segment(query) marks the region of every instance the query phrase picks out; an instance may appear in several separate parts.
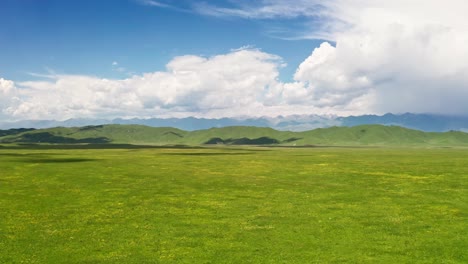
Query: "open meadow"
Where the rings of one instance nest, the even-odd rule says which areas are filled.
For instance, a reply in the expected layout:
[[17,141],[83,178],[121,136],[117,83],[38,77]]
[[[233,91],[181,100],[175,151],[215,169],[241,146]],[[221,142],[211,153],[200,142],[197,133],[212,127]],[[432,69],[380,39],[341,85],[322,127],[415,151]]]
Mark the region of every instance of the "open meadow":
[[336,148],[200,147],[187,148],[129,147],[80,148],[62,147],[11,147],[4,145],[0,150],[0,263],[468,263],[468,148]]

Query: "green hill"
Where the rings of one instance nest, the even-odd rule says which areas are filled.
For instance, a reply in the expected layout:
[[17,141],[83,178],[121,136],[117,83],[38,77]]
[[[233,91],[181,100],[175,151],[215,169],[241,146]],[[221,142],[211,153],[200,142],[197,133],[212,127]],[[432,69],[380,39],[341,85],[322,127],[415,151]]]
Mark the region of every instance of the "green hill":
[[102,125],[98,126],[73,127],[73,128],[58,127],[47,129],[22,129],[0,130],[0,143],[39,143],[62,144],[124,144],[147,145],[202,145],[206,144],[239,145],[267,145],[290,146],[307,146],[311,145],[322,146],[468,146],[468,133],[453,131],[442,133],[429,133],[396,126],[370,125],[364,125],[352,127],[337,127],[323,128],[302,132],[278,131],[270,128],[239,126],[205,129],[191,132],[169,127],[151,127],[140,125]]
[[156,128],[139,125],[101,125],[99,126],[91,126],[67,128],[61,127],[46,129],[41,129],[29,131],[22,133],[0,137],[0,142],[7,143],[108,143],[131,144],[155,144],[160,145],[176,143],[188,133],[180,129],[161,127],[163,128]]
[[298,144],[339,145],[413,145],[428,144],[429,134],[421,131],[408,129],[395,126],[369,125],[360,125],[362,126],[348,127],[334,127],[322,129],[317,129],[301,133],[303,139],[297,142]]

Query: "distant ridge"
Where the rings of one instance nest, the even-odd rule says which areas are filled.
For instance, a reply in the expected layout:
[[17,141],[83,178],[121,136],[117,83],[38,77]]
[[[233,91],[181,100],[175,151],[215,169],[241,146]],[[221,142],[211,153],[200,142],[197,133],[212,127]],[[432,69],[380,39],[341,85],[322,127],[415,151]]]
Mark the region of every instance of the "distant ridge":
[[25,128],[79,127],[82,126],[112,124],[127,124],[142,125],[154,127],[174,127],[182,130],[189,131],[207,129],[215,127],[238,126],[245,126],[268,127],[283,131],[305,131],[318,128],[325,128],[335,126],[354,126],[367,124],[394,125],[429,132],[444,132],[452,130],[468,132],[468,116],[455,116],[428,114],[418,114],[407,113],[403,114],[367,115],[342,117],[332,116],[308,115],[302,115],[280,116],[272,118],[268,117],[254,118],[227,118],[213,119],[189,117],[187,118],[156,118],[140,119],[138,118],[126,119],[119,118],[115,119],[70,119],[62,121],[48,120],[28,120],[13,122],[0,122],[0,129]]
[[349,116],[350,117],[341,117],[336,119],[340,122],[342,126],[352,126],[368,124],[394,125],[429,132],[444,132],[452,130],[463,131],[468,132],[468,116],[452,116],[446,115],[424,114],[416,114],[408,113],[397,115],[389,113],[381,116],[375,115]]
[[193,146],[200,145],[263,145],[286,146],[419,146],[468,146],[468,133],[456,131],[444,132],[426,132],[395,126],[373,125],[364,125],[349,127],[339,127],[321,128],[302,132],[280,131],[271,128],[247,126],[234,126],[191,131],[187,131],[170,127],[152,127],[140,125],[100,125],[96,126],[72,127],[58,127],[46,129],[24,129],[0,130],[0,144],[38,144],[121,144],[148,145],[189,145]]

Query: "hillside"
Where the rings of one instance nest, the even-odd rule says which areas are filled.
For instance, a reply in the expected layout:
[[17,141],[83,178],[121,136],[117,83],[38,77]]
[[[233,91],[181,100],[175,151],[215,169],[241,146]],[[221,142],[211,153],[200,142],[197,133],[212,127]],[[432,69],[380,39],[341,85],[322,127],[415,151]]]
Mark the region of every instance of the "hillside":
[[[30,130],[26,132],[11,134],[6,136],[0,137],[0,142],[5,143],[102,143],[137,144],[155,144],[160,145],[177,143],[188,132],[173,128],[156,128],[139,125],[100,125],[96,126],[75,127],[71,128],[60,127],[45,129]],[[6,132],[0,131],[0,136],[2,133],[6,134]]]
[[0,130],[0,143],[30,143],[73,144],[124,144],[147,145],[202,145],[206,144],[237,145],[266,145],[289,146],[308,146],[312,145],[321,146],[468,146],[468,133],[454,131],[441,133],[433,132],[424,132],[396,126],[370,125],[363,125],[351,127],[338,127],[322,128],[301,132],[279,131],[271,128],[244,126],[237,126],[191,131],[186,131],[169,127],[151,127],[140,125],[100,125],[96,126],[74,127],[70,128],[60,127],[45,129],[22,129]]

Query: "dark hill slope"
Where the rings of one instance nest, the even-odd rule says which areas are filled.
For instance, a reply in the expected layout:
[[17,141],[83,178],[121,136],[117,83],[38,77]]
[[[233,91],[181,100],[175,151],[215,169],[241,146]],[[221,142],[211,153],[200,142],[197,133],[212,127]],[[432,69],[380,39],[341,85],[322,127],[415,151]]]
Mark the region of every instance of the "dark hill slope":
[[256,143],[271,144],[276,144],[281,143],[289,138],[294,136],[296,133],[292,132],[278,131],[271,128],[242,126],[231,126],[233,127],[214,128],[203,130],[194,131],[187,134],[183,142],[186,144],[202,144],[219,142],[217,143],[235,144],[239,145],[243,143],[247,145]]
[[173,128],[156,128],[139,125],[101,125],[97,126],[76,127],[70,128],[61,127],[46,129],[40,129],[3,137],[0,137],[0,142],[11,143],[106,143],[139,144],[154,144],[161,145],[178,143],[188,132]]

